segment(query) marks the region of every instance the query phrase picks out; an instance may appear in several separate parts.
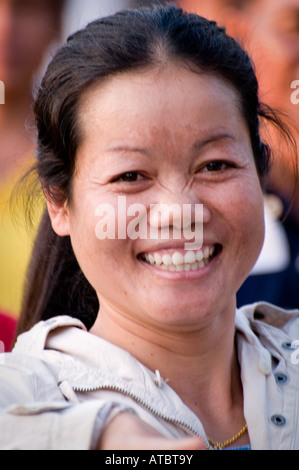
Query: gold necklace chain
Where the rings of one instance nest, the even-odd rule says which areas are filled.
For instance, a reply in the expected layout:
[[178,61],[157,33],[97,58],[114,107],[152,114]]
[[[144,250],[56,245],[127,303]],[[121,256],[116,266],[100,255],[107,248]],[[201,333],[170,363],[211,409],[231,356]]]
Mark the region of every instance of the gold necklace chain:
[[212,439],[208,438],[208,441],[211,446],[215,449],[222,449],[226,447],[234,442],[242,436],[247,430],[247,424],[245,424],[245,426],[235,435],[231,438],[223,442],[221,442],[213,441]]

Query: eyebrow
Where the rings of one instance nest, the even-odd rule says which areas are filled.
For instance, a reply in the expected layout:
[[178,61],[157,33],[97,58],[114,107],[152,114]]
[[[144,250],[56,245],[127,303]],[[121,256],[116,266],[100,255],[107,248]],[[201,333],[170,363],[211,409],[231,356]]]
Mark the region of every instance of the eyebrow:
[[[234,140],[233,135],[225,132],[221,132],[210,136],[205,139],[199,139],[194,142],[191,147],[191,152],[197,152],[207,145],[214,142],[227,139]],[[110,153],[119,152],[124,152],[137,153],[142,154],[149,158],[151,157],[152,153],[149,149],[140,147],[136,147],[128,145],[118,145],[110,147],[106,150]]]
[[191,148],[192,152],[197,152],[199,151],[208,144],[223,140],[235,140],[234,136],[226,132],[222,132],[215,134],[205,139],[199,139],[195,141]]
[[114,146],[107,149],[107,152],[111,153],[118,152],[122,152],[139,153],[143,154],[147,157],[151,157],[151,153],[149,149],[139,147],[135,147],[128,145],[119,145],[115,146]]

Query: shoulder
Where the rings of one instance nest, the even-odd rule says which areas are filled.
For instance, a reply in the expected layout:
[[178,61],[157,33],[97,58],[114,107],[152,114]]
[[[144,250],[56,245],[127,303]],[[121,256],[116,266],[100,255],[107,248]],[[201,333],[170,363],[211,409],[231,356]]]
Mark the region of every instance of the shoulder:
[[61,361],[59,352],[47,350],[47,339],[53,330],[58,331],[62,329],[74,326],[84,329],[84,325],[79,321],[70,317],[57,317],[50,320],[36,324],[31,330],[19,336],[15,346],[12,352],[0,355],[0,408],[7,406],[11,403],[31,403],[52,399],[61,399],[61,394],[58,389],[57,384],[57,379]]
[[299,334],[299,309],[290,310],[284,309],[269,303],[263,302],[258,302],[253,304],[244,306],[238,310],[239,315],[244,315],[247,319],[252,328],[256,329],[263,325],[263,328],[269,329],[269,331],[276,329],[283,331],[287,333]]
[[264,348],[273,352],[274,350],[278,353],[283,356],[295,350],[299,344],[299,310],[287,310],[271,304],[263,302],[260,302],[249,305],[247,305],[237,310],[236,319],[236,326],[237,330],[241,331],[247,339],[249,343],[254,344],[257,342]]
[[14,353],[27,354],[37,355],[43,351],[44,351],[47,341],[48,337],[55,331],[56,332],[62,329],[73,327],[78,328],[82,330],[86,330],[86,329],[82,322],[75,318],[68,316],[57,316],[45,321],[41,321],[35,325],[32,329],[18,337],[13,351]]

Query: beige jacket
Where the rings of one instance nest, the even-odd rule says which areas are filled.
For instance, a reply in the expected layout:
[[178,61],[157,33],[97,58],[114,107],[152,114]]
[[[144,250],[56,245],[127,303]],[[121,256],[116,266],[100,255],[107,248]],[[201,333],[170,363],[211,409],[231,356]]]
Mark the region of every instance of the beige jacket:
[[[103,428],[112,417],[121,410],[130,409],[165,436],[174,438],[195,434],[207,439],[201,422],[159,375],[149,370],[127,352],[87,332],[80,321],[68,317],[57,317],[38,324],[29,332],[19,337],[13,353],[0,356],[0,449],[95,449]],[[236,337],[244,395],[244,410],[252,449],[299,449],[299,352],[295,348],[299,343],[299,311],[287,312],[267,304],[255,304],[236,311]]]

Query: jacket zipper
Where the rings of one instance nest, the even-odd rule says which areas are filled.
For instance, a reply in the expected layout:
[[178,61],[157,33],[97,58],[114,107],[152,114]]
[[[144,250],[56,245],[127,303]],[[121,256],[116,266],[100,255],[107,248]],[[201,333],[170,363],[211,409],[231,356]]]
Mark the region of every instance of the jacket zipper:
[[81,393],[94,392],[100,390],[107,390],[117,392],[122,394],[132,399],[142,406],[147,410],[157,417],[166,421],[174,425],[176,425],[184,429],[185,431],[190,432],[194,435],[199,437],[203,439],[207,448],[208,449],[212,449],[207,439],[199,434],[193,427],[182,421],[174,419],[168,416],[163,415],[157,411],[152,407],[137,396],[123,389],[116,386],[106,386],[84,387],[76,386],[72,386],[73,390]]

